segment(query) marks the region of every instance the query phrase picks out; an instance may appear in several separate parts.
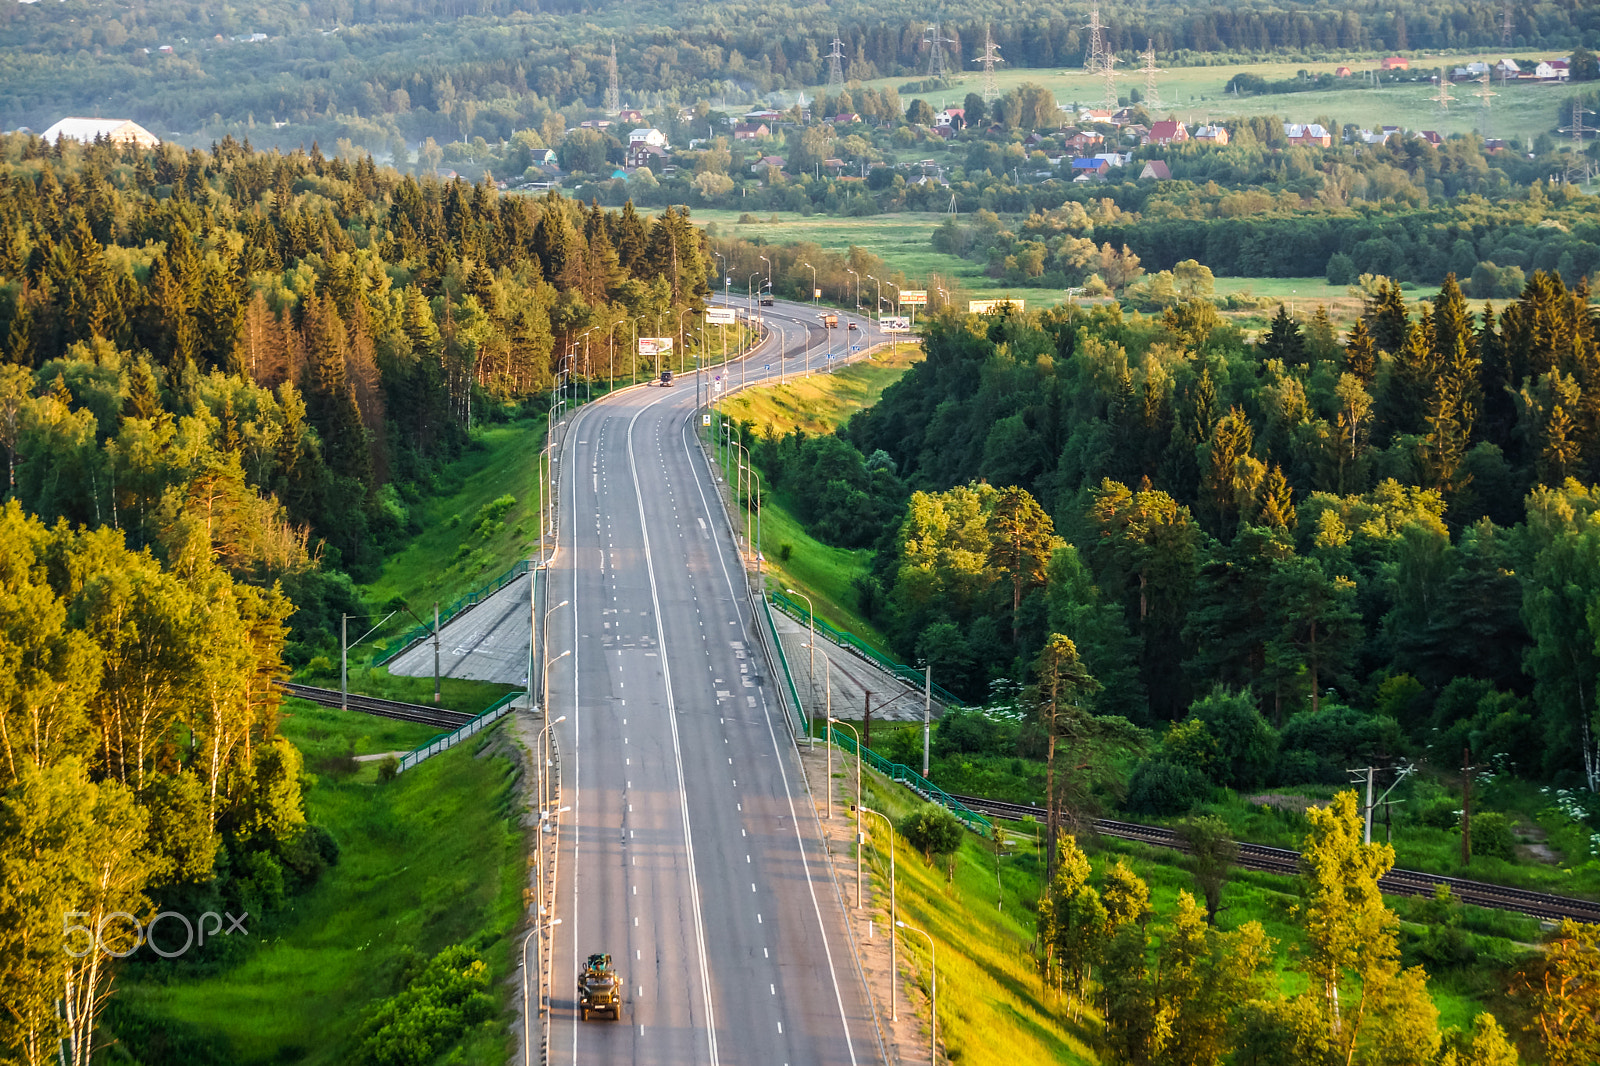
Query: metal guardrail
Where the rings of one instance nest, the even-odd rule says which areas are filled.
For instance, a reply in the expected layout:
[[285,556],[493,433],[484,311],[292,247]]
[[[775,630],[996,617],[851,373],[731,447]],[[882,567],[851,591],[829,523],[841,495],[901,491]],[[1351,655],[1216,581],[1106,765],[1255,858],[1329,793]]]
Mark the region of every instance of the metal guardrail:
[[[892,762],[863,745],[860,749],[862,761],[887,776],[893,781],[905,785],[928,800],[944,806],[970,829],[983,835],[988,835],[994,827],[990,821],[926,779],[906,765]],[[858,746],[853,737],[830,726],[829,732],[834,741],[851,754],[855,754]]]
[[426,744],[408,753],[400,760],[397,773],[403,772],[430,757],[446,750],[484,730],[511,712],[511,705],[514,701],[525,697],[526,693],[518,691],[508,693],[470,721],[455,731],[435,737]]
[[[860,638],[836,628],[822,618],[816,618],[815,623],[817,632],[841,647],[871,662],[879,668],[917,688],[922,688],[925,683],[924,673],[912,667],[893,661]],[[771,591],[767,594],[772,604],[795,620],[809,626],[812,614],[779,591]],[[965,707],[965,702],[935,682],[931,687],[932,693],[944,706]]]
[[[482,602],[501,590],[512,581],[528,573],[530,565],[528,560],[521,560],[511,568],[488,583],[458,598],[440,612],[439,625],[441,629],[460,613]],[[400,637],[384,645],[373,665],[382,666],[433,634],[433,627],[425,624],[415,626]]]

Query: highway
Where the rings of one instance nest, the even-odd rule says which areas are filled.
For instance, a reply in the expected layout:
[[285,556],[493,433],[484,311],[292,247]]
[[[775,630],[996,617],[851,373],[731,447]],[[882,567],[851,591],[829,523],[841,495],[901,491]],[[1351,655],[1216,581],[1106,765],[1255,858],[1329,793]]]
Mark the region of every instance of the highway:
[[[548,638],[549,714],[558,717],[562,813],[552,948],[551,1063],[769,1066],[882,1062],[881,1042],[847,935],[845,908],[828,873],[814,815],[779,700],[759,654],[735,540],[694,436],[696,383],[691,371],[670,387],[628,389],[572,414],[561,446],[559,551],[548,572],[551,621]],[[443,630],[446,673],[520,682],[527,672],[528,587],[523,579]],[[864,347],[881,338],[867,321],[859,331],[822,330],[813,307],[783,303],[760,309],[772,335],[743,366],[706,372],[701,391],[720,373],[748,382],[802,372],[808,342],[812,369],[820,368],[827,333],[837,354],[850,339]],[[575,1004],[575,975],[591,952],[611,952],[627,989],[620,1020],[581,1020]],[[424,645],[392,664],[406,673],[431,673],[431,647]]]

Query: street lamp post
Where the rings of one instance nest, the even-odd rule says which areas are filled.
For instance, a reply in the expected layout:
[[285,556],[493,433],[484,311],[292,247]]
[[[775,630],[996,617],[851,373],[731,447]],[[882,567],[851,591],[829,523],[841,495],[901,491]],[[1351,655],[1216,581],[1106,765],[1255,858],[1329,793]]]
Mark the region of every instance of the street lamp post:
[[876,287],[876,295],[875,310],[879,327],[881,333],[881,311],[882,303],[881,290],[882,284],[881,280],[869,274],[865,276],[868,280],[874,280]]
[[[540,748],[542,763],[540,783],[540,798],[541,822],[549,803],[548,771],[551,765],[548,742],[549,730],[553,722],[547,722],[541,733]],[[571,648],[544,662],[541,691],[547,691],[549,669],[551,664],[571,654]]]
[[832,766],[833,743],[832,739],[831,690],[831,669],[825,672],[825,697],[824,736],[827,759],[826,784],[827,820],[831,822],[833,805]]
[[859,290],[860,276],[854,269],[846,268],[846,272],[856,277],[856,295],[855,302],[857,315],[859,316],[860,310],[860,297]]
[[525,936],[522,946],[524,1029],[524,1066],[531,1066],[531,1021],[530,1000],[527,973],[527,945],[535,934],[540,935],[540,1000],[538,1008],[542,1020],[545,1006],[544,1001],[543,978],[544,934],[548,928],[561,924],[561,919],[555,918],[545,921],[542,915],[537,916],[535,927]]
[[[815,692],[814,654],[815,648],[815,625],[814,606],[809,596],[792,588],[788,588],[786,593],[807,599],[809,614],[808,672],[810,697],[814,702]],[[814,748],[814,731],[811,712],[808,707],[806,714],[809,745]]]
[[899,928],[922,935],[929,942],[930,948],[931,996],[930,1025],[930,1066],[936,1066],[937,1056],[937,990],[936,947],[930,935],[925,931],[908,925],[902,921],[896,920],[895,925]]
[[766,279],[766,291],[770,293],[772,289],[771,263],[767,256],[758,256],[763,262],[767,264]]
[[[896,869],[895,852],[896,848],[895,831],[893,824],[886,815],[881,812],[860,806],[859,809],[862,813],[874,815],[882,819],[889,830],[891,869],[891,896],[889,910],[889,920],[892,924],[896,919]],[[897,1021],[897,1001],[896,988],[898,981],[896,942],[891,929],[891,1021]]]
[[[548,608],[544,614],[542,630],[544,637],[542,646],[547,654],[548,648],[548,635],[549,617],[556,610],[569,606],[571,600],[564,600],[559,603]],[[542,706],[548,705],[548,693],[542,686],[538,694]],[[547,680],[547,670],[545,675]]]
[[[857,793],[855,807],[859,808],[861,804],[861,744],[859,732],[850,724],[830,717],[830,724],[840,725],[851,730],[854,737],[856,750],[856,775]],[[856,909],[860,909],[862,904],[862,886],[860,844],[861,836],[858,825],[857,864],[857,894]]]
[[813,306],[817,307],[817,273],[816,268],[807,262],[801,265],[812,270],[813,275],[812,298]]

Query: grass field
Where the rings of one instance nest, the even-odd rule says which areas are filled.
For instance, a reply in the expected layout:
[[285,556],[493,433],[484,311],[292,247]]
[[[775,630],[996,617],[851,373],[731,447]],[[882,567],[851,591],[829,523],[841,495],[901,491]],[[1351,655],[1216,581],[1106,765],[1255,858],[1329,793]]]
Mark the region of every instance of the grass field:
[[[947,216],[937,212],[910,212],[855,218],[814,215],[808,217],[795,212],[765,212],[758,215],[763,221],[740,223],[741,211],[698,209],[692,218],[697,224],[716,223],[716,235],[777,244],[806,241],[842,254],[854,245],[883,259],[891,269],[905,272],[909,284],[925,286],[930,275],[938,274],[957,286],[959,299],[989,299],[1012,295],[1047,305],[1061,301],[1061,293],[1048,290],[1012,290],[997,286],[978,263],[931,249],[931,235]],[[824,298],[838,305],[854,306],[856,293],[824,290]],[[865,306],[870,307],[875,293],[870,282],[864,285]]]
[[[340,862],[283,914],[250,923],[253,949],[219,972],[173,970],[121,985],[119,1009],[153,1025],[162,1035],[183,1034],[212,1048],[217,1062],[332,1064],[351,1060],[350,1037],[369,1003],[393,993],[407,959],[430,956],[452,943],[472,942],[490,968],[493,988],[500,989],[514,962],[510,933],[521,911],[524,846],[513,804],[512,764],[502,757],[475,757],[499,732],[439,755],[384,785],[376,781],[377,764],[350,762],[350,752],[404,750],[426,741],[433,730],[289,701],[282,731],[300,748],[315,782],[306,793],[309,819],[331,830],[341,849]],[[510,1052],[503,1019],[492,1019],[465,1035],[455,1062],[502,1062]]]
[[[1317,62],[1299,61],[1170,68],[1157,75],[1156,86],[1163,106],[1151,113],[1196,122],[1275,114],[1287,121],[1311,122],[1322,116],[1368,128],[1390,123],[1410,129],[1431,129],[1443,134],[1484,130],[1481,101],[1472,95],[1477,85],[1452,85],[1453,102],[1443,112],[1432,99],[1437,89],[1426,82],[1371,87],[1358,84],[1361,72],[1377,69],[1378,56],[1333,58]],[[1575,90],[1558,84],[1515,83],[1492,86],[1499,95],[1490,101],[1490,136],[1527,139],[1554,129],[1555,106]],[[996,70],[996,82],[1002,93],[1026,81],[1049,87],[1061,104],[1100,107],[1103,81],[1074,69],[1001,69]],[[1254,73],[1270,82],[1291,79],[1302,69],[1312,76],[1332,72],[1346,64],[1358,76],[1332,90],[1238,97],[1223,92],[1226,83],[1237,73]],[[901,96],[904,104],[921,97],[934,107],[959,106],[966,93],[982,90],[980,73],[964,72],[953,89]],[[1496,62],[1506,54],[1473,52],[1410,59],[1412,72],[1431,73],[1442,65],[1448,70],[1475,61]],[[1144,92],[1144,77],[1126,66],[1118,83],[1122,96],[1133,86]],[[879,79],[863,84],[878,88],[904,85],[908,78]],[[1526,50],[1510,53],[1519,57],[1530,54]]]

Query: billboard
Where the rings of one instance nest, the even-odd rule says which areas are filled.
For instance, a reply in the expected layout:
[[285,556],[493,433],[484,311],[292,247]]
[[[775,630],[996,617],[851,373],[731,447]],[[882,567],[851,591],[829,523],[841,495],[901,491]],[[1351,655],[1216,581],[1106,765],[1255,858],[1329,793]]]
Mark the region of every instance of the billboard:
[[819,288],[814,288],[813,293],[813,299],[820,299],[822,296],[822,290]]
[[886,316],[880,319],[880,328],[887,333],[905,333],[910,331],[909,318],[900,316]]
[[711,307],[706,310],[706,324],[717,324],[721,325],[734,324],[736,320],[734,308]]
[[641,337],[638,341],[639,356],[653,356],[672,352],[674,345],[673,338],[655,338]]
[[1017,312],[1024,311],[1025,300],[1019,300],[1002,299],[998,300],[969,300],[969,313],[985,314],[993,312],[1007,304],[1013,305]]
[[903,306],[926,306],[928,301],[927,296],[927,290],[901,290],[899,303]]

